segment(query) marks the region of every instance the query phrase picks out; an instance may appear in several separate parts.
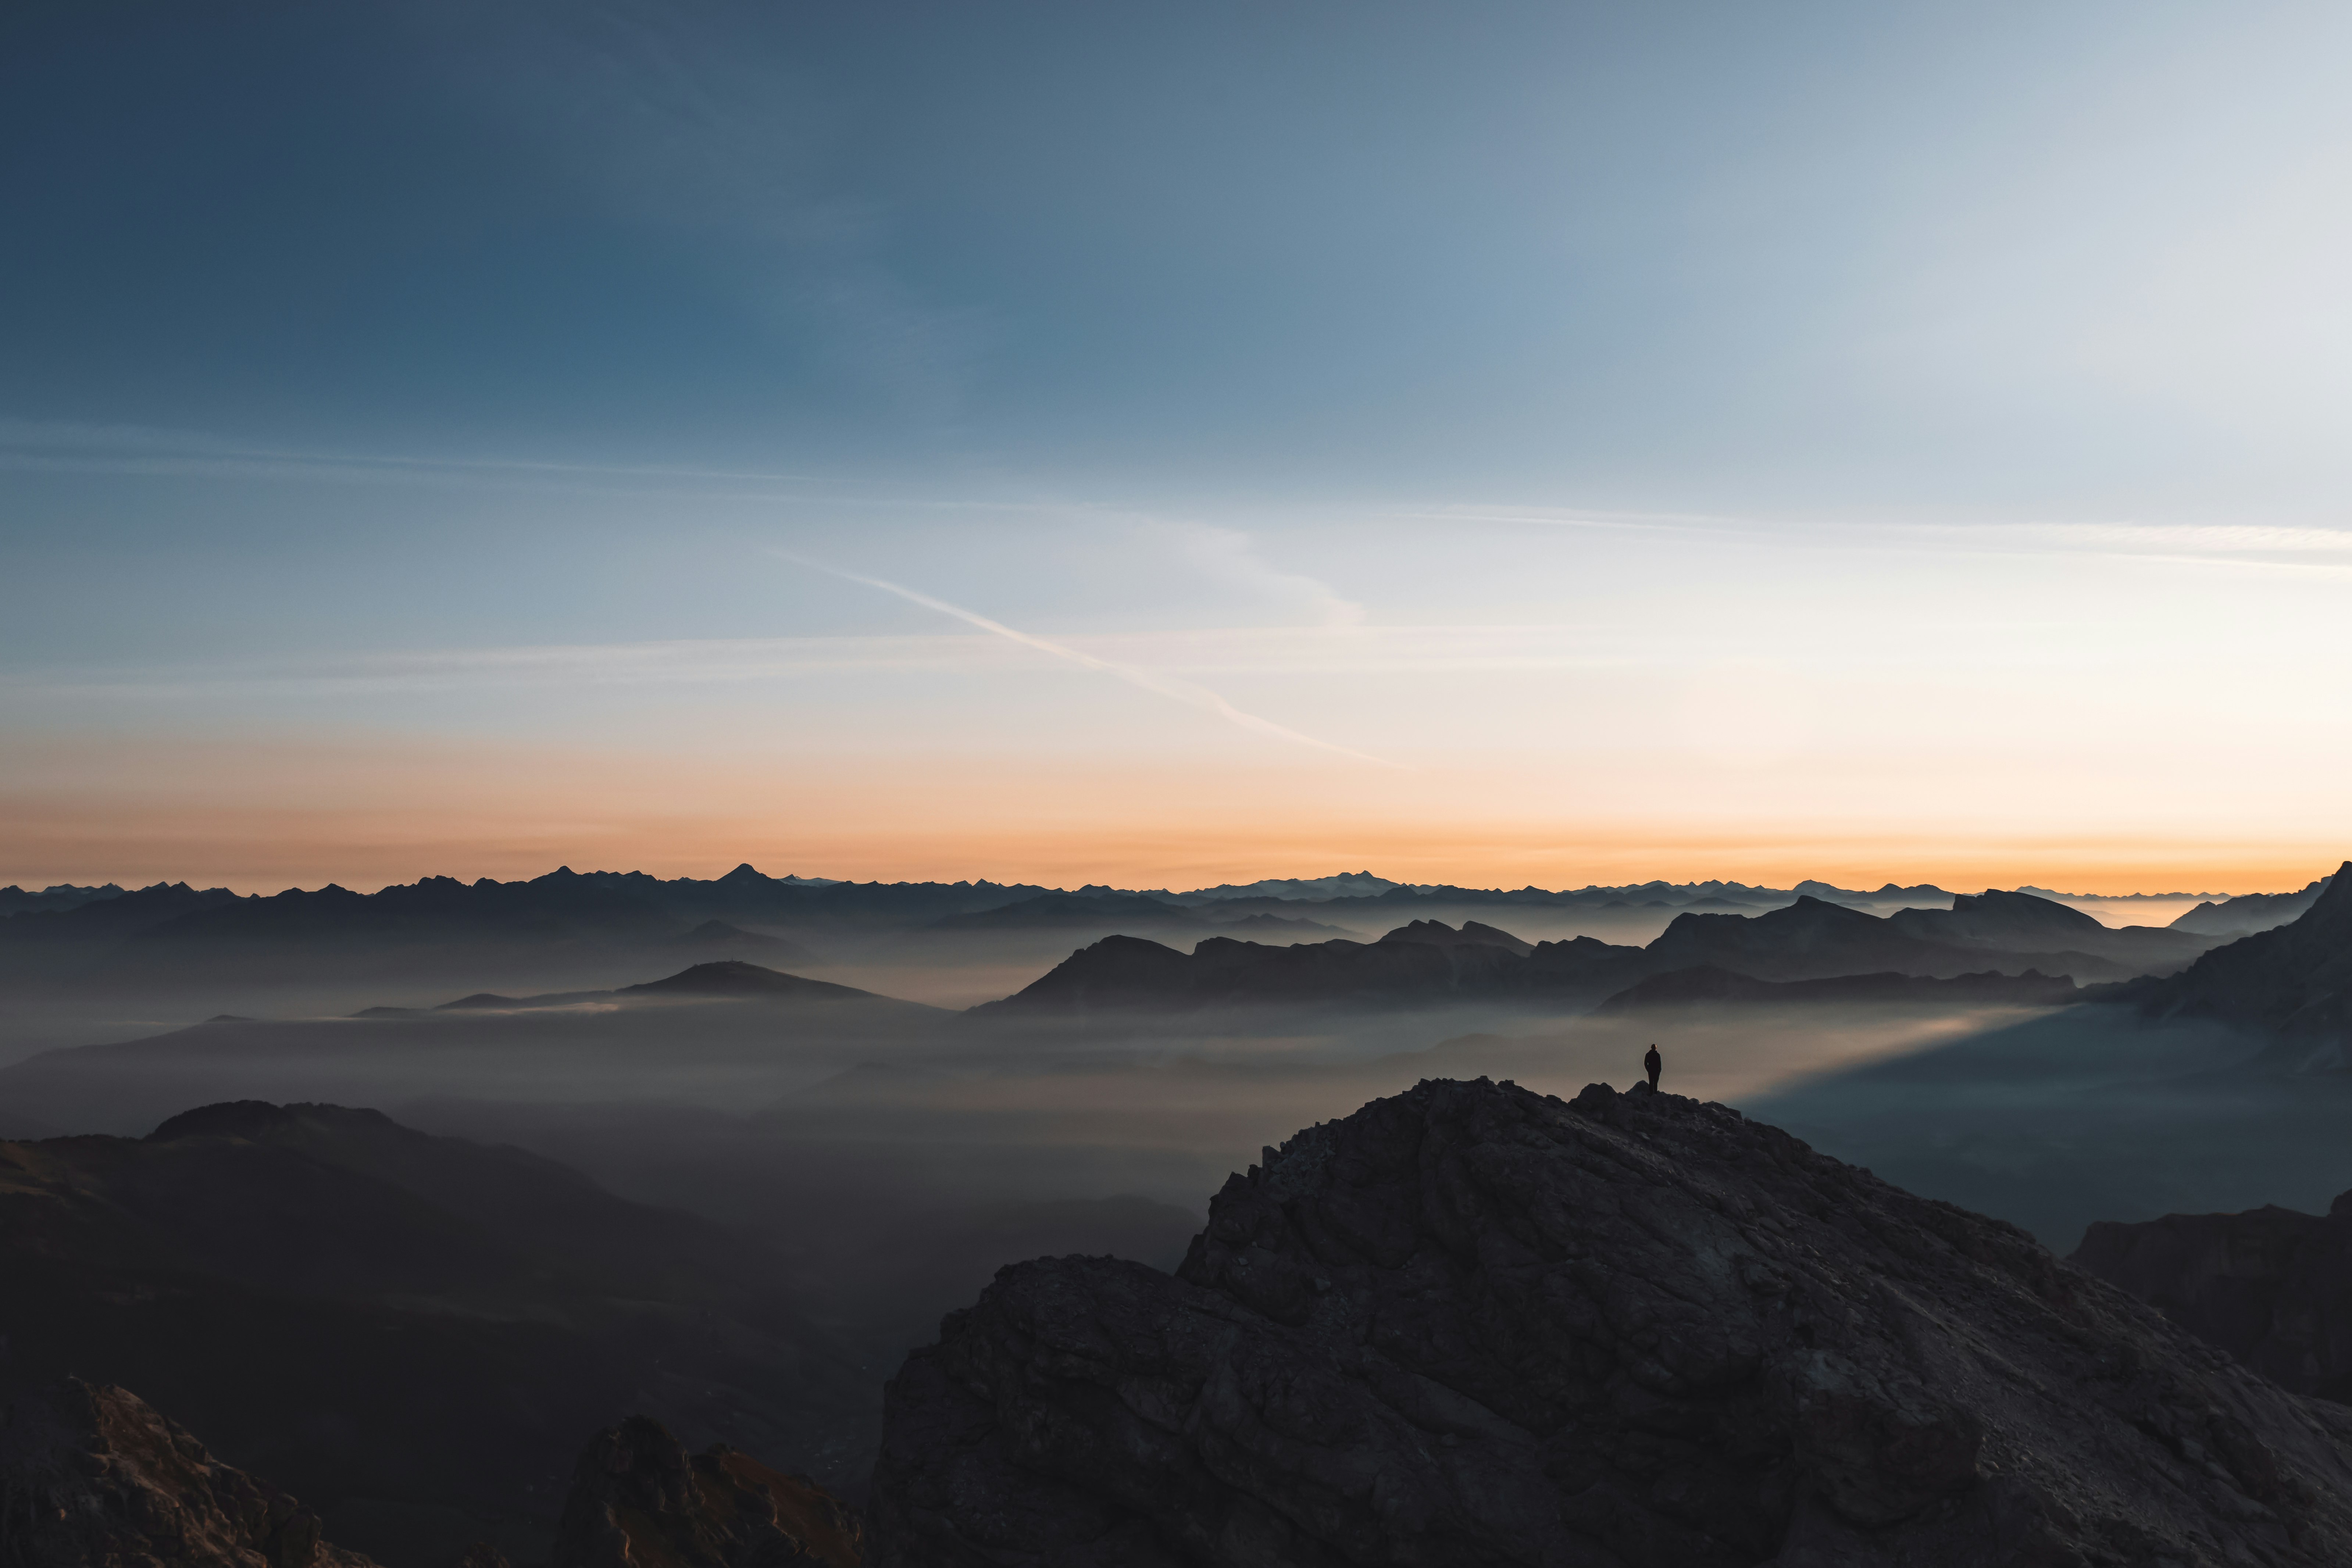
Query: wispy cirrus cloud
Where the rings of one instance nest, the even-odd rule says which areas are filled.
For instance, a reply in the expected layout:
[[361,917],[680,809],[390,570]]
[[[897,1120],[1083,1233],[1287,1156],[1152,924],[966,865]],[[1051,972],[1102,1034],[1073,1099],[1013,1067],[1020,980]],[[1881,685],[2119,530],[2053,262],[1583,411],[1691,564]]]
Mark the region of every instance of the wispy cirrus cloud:
[[540,459],[327,450],[246,443],[202,431],[129,425],[101,425],[0,416],[0,469],[172,475],[222,478],[440,479],[794,483],[807,477],[782,472],[659,465],[598,464]]
[[995,637],[1104,674],[1213,715],[1242,729],[1381,767],[1407,771],[1402,764],[1298,731],[1238,708],[1210,689],[1164,672],[1106,658],[1066,644],[1027,633],[921,592],[890,581],[853,573],[778,550],[779,558],[888,594],[964,622]]

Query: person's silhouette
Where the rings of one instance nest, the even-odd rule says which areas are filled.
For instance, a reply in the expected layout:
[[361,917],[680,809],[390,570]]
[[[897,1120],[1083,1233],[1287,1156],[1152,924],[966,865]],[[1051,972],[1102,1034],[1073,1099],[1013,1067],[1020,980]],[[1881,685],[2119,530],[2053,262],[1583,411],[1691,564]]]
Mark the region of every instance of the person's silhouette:
[[1662,1058],[1653,1043],[1643,1058],[1643,1066],[1647,1074],[1649,1086],[1654,1092],[1657,1089],[1662,1066]]

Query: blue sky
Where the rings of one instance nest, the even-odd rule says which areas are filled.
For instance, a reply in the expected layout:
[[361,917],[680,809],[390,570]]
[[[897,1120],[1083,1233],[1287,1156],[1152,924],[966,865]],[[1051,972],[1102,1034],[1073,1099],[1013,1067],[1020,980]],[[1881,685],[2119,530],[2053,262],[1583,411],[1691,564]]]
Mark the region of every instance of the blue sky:
[[[2352,446],[2352,110],[2336,79],[2352,22],[2339,7],[2061,5],[19,6],[0,26],[0,552],[11,608],[0,621],[0,797],[30,877],[163,872],[187,859],[246,879],[502,867],[520,831],[485,783],[547,769],[577,785],[583,853],[758,837],[782,852],[1026,876],[1023,858],[1153,882],[1180,873],[1129,850],[1172,818],[1131,776],[1181,777],[1269,837],[1212,866],[1213,826],[1168,827],[1206,873],[1312,873],[1358,842],[1401,854],[1445,787],[1329,774],[1332,745],[1511,802],[1499,818],[1433,837],[1423,868],[1648,853],[1696,873],[1919,857],[2017,867],[2097,831],[2099,876],[2179,865],[2284,878],[2348,826],[2325,799],[2252,800],[2335,767]],[[997,779],[916,851],[819,787],[910,766]],[[445,756],[396,802],[360,793],[288,757]],[[290,859],[215,812],[196,781],[320,820]],[[2022,767],[2045,784],[1989,816],[1967,803]],[[737,784],[657,788],[630,772],[647,757]],[[791,826],[761,825],[761,788],[798,801]],[[928,596],[1061,647],[1013,644]],[[247,777],[204,746],[275,759]]]

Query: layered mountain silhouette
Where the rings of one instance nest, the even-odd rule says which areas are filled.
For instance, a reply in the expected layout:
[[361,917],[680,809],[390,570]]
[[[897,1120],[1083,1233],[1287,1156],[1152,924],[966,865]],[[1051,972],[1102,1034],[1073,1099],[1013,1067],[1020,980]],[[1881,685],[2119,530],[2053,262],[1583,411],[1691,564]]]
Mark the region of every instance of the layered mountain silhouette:
[[1587,986],[1622,984],[1616,966],[1637,960],[1641,951],[1580,938],[1569,942],[1530,944],[1505,931],[1472,921],[1458,929],[1433,921],[1419,920],[1369,943],[1344,939],[1279,946],[1216,936],[1198,942],[1189,953],[1136,936],[1111,936],[1087,946],[1015,995],[975,1012],[1186,1008],[1213,1005],[1344,1002],[1430,1002],[1492,993],[1515,984],[1584,983]]
[[1185,929],[1206,928],[1213,922],[1206,916],[1171,902],[1148,896],[1108,893],[1094,894],[1046,893],[1021,900],[985,910],[946,916],[930,923],[929,930],[947,931],[964,931],[1056,930],[1101,926],[1105,922],[1124,922]]
[[0,919],[0,942],[50,947],[117,941],[241,903],[237,895],[226,889],[195,889],[185,883],[159,883],[112,897],[72,901],[59,906],[30,908]]
[[2309,1069],[2346,1070],[2352,1039],[2352,880],[2347,861],[2298,919],[2214,949],[2178,974],[2118,989],[2112,999],[2132,1002],[2152,1017],[2183,1016],[2222,1020],[2272,1036],[2278,1041],[2273,1063]]
[[1676,968],[1703,964],[1727,968],[1759,979],[1790,981],[1885,971],[1928,976],[1950,976],[1981,970],[1987,953],[2000,953],[2030,967],[2085,981],[2118,979],[2189,961],[2204,949],[2205,939],[2156,928],[2107,928],[2094,918],[2051,900],[2022,893],[1991,891],[1957,897],[1950,910],[1903,909],[1883,918],[1811,896],[1759,916],[1680,915],[1647,950],[1661,967]]
[[1488,1081],[1430,1082],[1297,1135],[1226,1184],[1177,1275],[1105,1258],[1044,1258],[1008,1269],[892,1380],[870,1510],[871,1560],[886,1568],[1229,1568],[1278,1563],[1836,1564],[2260,1563],[2305,1568],[2352,1562],[2352,1412],[2290,1394],[2004,1224],[1906,1194],[1718,1105],[1595,1085],[1568,1102]]
[[2171,922],[2173,929],[2216,936],[2235,937],[2268,930],[2298,918],[2313,905],[2332,881],[2332,877],[2322,877],[2297,891],[2277,894],[2246,894],[2221,900],[2201,902]]
[[[2110,929],[2072,909],[2030,895],[1997,891],[1958,898],[1950,910],[1904,910],[1885,917],[1807,895],[1787,907],[1752,915],[1685,911],[1644,949],[1586,938],[1534,943],[1475,921],[1456,928],[1425,919],[1394,929],[1372,944],[1342,940],[1280,946],[1219,937],[1199,942],[1189,953],[1141,937],[1122,935],[1098,940],[993,1009],[1067,1012],[1281,1003],[1419,1002],[1528,994],[1598,1001],[1657,977],[1661,985],[1627,1006],[1677,994],[1680,1000],[1732,999],[1720,974],[1757,984],[1854,980],[1846,989],[1857,1000],[1889,1000],[1887,975],[1954,981],[1947,992],[1922,991],[1919,999],[2069,1000],[2070,982],[2117,980],[2186,963],[2210,940],[2155,928]],[[1835,988],[1807,994],[1809,1000],[1834,999]],[[1761,990],[1744,1000],[1791,995]]]
[[446,1559],[478,1535],[529,1561],[543,1560],[581,1436],[641,1409],[825,1479],[856,1477],[871,1439],[870,1374],[802,1316],[787,1262],[743,1236],[681,1213],[624,1202],[562,1166],[520,1151],[426,1136],[365,1110],[245,1102],[211,1105],[170,1120],[145,1139],[88,1137],[0,1144],[0,1400],[40,1392],[66,1374],[135,1388],[196,1430],[231,1464],[269,1477],[318,1508],[333,1539],[386,1562]]
[[618,989],[517,996],[480,992],[427,1009],[373,1007],[352,1018],[222,1019],[131,1041],[51,1050],[0,1068],[0,1131],[26,1123],[55,1128],[123,1131],[147,1126],[187,1105],[226,1097],[311,1099],[397,1105],[423,1096],[457,1094],[525,1100],[705,1095],[727,1104],[758,1103],[856,1059],[871,1045],[908,1047],[944,1034],[956,1014],[735,960],[694,965],[658,980]]
[[1166,931],[1228,932],[1237,931],[1331,932],[1340,929],[1322,922],[1272,913],[1262,908],[1253,914],[1236,914],[1224,906],[1230,900],[1178,902],[1168,897],[1105,892],[1042,894],[988,910],[948,916],[931,922],[927,931],[944,933],[1067,931],[1099,931],[1112,927]]
[[663,979],[624,987],[611,994],[618,997],[666,995],[894,1003],[892,999],[853,987],[792,975],[747,962],[730,960],[698,964]]
[[1248,898],[1267,898],[1289,900],[1376,896],[1404,885],[1360,870],[1312,879],[1267,879],[1246,884],[1224,884],[1170,896],[1190,902],[1210,902]]
[[[521,881],[432,877],[365,893],[336,886],[254,897],[165,882],[126,893],[115,886],[0,889],[0,981],[51,985],[69,981],[179,988],[223,983],[344,984],[433,969],[471,985],[499,985],[499,969],[601,981],[614,964],[650,952],[692,950],[703,957],[796,963],[810,947],[896,933],[1241,934],[1243,929],[1332,935],[1482,910],[1648,910],[1747,914],[1804,900],[1883,908],[1890,903],[1942,904],[1952,896],[1928,885],[1856,890],[1809,880],[1793,891],[1720,880],[1548,889],[1400,884],[1364,872],[1178,891],[1087,888],[1072,891],[1025,884],[857,882],[763,874],[746,863],[716,879],[661,879],[639,872],[557,870]],[[2095,973],[2087,957],[2063,970],[2080,980],[2117,978],[2194,952],[2185,927],[2172,945],[2124,935],[2031,950],[2041,957],[2074,952],[2110,959],[2114,968]]]
[[496,952],[599,953],[717,942],[732,944],[731,957],[784,956],[784,949],[756,950],[771,933],[744,931],[740,922],[793,927],[913,929],[949,915],[990,908],[1050,890],[990,883],[864,884],[765,877],[746,864],[721,878],[660,879],[640,873],[576,873],[566,868],[530,880],[425,879],[365,894],[336,886],[255,897],[169,883],[60,907],[52,900],[11,913],[0,903],[0,971],[81,973],[121,980],[168,980],[250,970],[280,977],[397,971],[434,957]]
[[801,945],[772,935],[748,931],[719,919],[709,920],[670,941],[673,947],[718,957],[763,961],[771,964],[795,962],[810,956]]
[[68,884],[54,884],[35,892],[14,884],[0,889],[0,917],[33,910],[64,910],[82,904],[121,896],[127,889],[110,882],[103,885],[81,886]]

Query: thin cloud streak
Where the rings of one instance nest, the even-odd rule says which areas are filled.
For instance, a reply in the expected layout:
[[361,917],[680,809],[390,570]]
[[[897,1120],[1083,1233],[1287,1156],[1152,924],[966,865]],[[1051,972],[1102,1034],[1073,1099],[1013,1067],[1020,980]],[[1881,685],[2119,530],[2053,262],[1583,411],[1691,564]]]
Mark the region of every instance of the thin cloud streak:
[[1022,631],[904,585],[840,569],[780,550],[772,552],[782,560],[889,594],[960,620],[989,633],[1084,668],[1108,674],[1147,690],[1205,711],[1249,731],[1392,770],[1411,772],[1405,765],[1317,738],[1244,711],[1207,688],[1130,665],[1116,662]]

